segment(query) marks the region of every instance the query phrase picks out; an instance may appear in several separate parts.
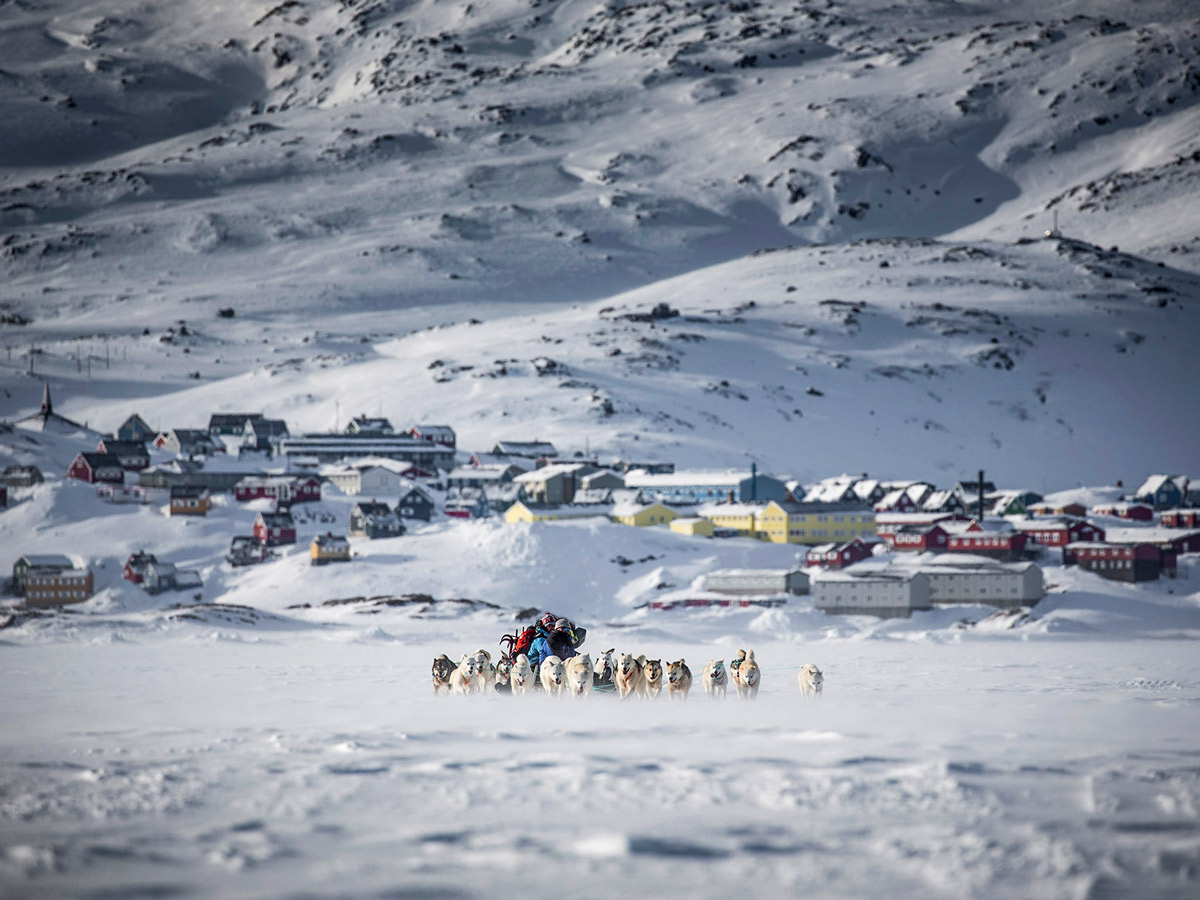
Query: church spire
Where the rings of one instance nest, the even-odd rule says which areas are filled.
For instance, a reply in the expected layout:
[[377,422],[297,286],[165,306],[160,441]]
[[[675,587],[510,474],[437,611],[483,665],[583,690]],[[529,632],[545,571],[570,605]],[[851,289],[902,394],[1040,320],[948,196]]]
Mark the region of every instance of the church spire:
[[48,382],[44,382],[43,398],[41,408],[41,415],[45,418],[51,416],[53,412],[49,385]]

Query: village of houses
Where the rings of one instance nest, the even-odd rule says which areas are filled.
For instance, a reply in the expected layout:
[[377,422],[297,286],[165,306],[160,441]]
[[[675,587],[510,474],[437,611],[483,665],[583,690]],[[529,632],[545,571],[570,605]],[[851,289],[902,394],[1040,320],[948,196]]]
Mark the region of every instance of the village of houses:
[[[1177,577],[1179,555],[1200,552],[1200,482],[1181,475],[1152,474],[1138,487],[1099,504],[1064,501],[987,481],[983,472],[949,486],[839,474],[808,485],[756,470],[680,470],[667,460],[621,460],[607,464],[538,440],[499,440],[486,451],[459,449],[452,426],[419,424],[400,429],[384,417],[357,416],[339,433],[292,435],[284,421],[256,413],[213,413],[206,429],[153,427],[134,413],[112,435],[100,436],[55,412],[47,385],[40,413],[8,426],[80,436],[81,446],[66,472],[48,472],[31,465],[8,465],[0,479],[0,513],[20,503],[29,490],[51,478],[81,482],[111,504],[147,504],[172,517],[207,516],[218,494],[235,504],[250,504],[241,533],[229,534],[227,566],[260,565],[291,545],[306,545],[311,565],[353,564],[355,542],[402,537],[412,525],[444,518],[501,518],[508,523],[558,522],[593,517],[636,528],[660,528],[698,540],[752,540],[799,546],[795,565],[784,569],[730,569],[711,572],[690,590],[647,605],[655,607],[778,605],[799,594],[825,613],[900,616],[949,604],[982,604],[1008,610],[1033,606],[1044,596],[1046,566],[1078,566],[1104,578],[1130,582]],[[94,572],[72,547],[31,546],[14,563],[7,593],[28,607],[54,607],[86,601],[95,591]],[[201,573],[179,567],[146,546],[124,559],[122,577],[151,593],[192,591],[202,586]],[[304,517],[300,511],[336,491],[350,500],[346,521]]]

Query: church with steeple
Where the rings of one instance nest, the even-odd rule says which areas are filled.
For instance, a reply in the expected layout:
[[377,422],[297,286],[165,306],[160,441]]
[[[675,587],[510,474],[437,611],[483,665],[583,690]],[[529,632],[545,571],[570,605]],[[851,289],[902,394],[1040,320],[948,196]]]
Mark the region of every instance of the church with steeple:
[[39,412],[16,421],[15,425],[28,430],[58,432],[62,433],[73,432],[87,432],[92,431],[86,426],[54,412],[49,383],[44,381],[42,404]]

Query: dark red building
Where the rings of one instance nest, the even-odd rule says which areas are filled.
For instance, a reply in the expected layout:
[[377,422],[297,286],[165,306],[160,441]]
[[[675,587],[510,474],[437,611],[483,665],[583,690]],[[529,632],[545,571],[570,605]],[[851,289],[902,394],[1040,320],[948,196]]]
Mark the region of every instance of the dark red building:
[[879,531],[880,536],[889,542],[896,551],[910,552],[945,551],[948,545],[949,535],[940,525],[936,524],[903,525],[890,532]]
[[1127,503],[1123,502],[1094,506],[1092,512],[1096,515],[1111,516],[1132,521],[1152,521],[1154,517],[1154,508],[1150,505],[1139,503]]
[[872,546],[857,537],[847,542],[818,545],[809,549],[806,555],[806,566],[821,566],[829,568],[843,568],[868,557],[872,556]]
[[1063,551],[1063,565],[1077,565],[1108,579],[1132,582],[1155,580],[1165,572],[1173,576],[1176,568],[1176,554],[1174,550],[1164,549],[1155,544],[1145,543],[1122,545],[1098,542],[1068,544]]
[[143,584],[146,568],[149,564],[158,562],[155,555],[141,550],[128,557],[124,564],[122,574],[124,579],[136,584]]
[[70,466],[67,473],[68,477],[90,483],[107,482],[123,484],[125,471],[118,456],[108,454],[80,452]]
[[296,533],[295,522],[289,513],[260,513],[255,518],[253,529],[254,536],[265,546],[275,546],[287,544],[294,544],[296,540]]
[[1200,528],[1200,509],[1175,509],[1162,512],[1160,516],[1160,523],[1163,527],[1176,528]]
[[1028,536],[1029,542],[1048,547],[1062,547],[1071,543],[1105,541],[1105,530],[1082,519],[1039,519],[1035,518],[1017,522],[1013,527]]
[[1003,561],[1014,561],[1024,558],[1029,539],[1025,533],[1016,530],[1002,531],[985,531],[977,523],[973,523],[965,532],[949,535],[946,548],[948,552],[965,553],[992,558]]
[[273,499],[279,504],[290,505],[295,503],[314,502],[321,500],[321,483],[318,478],[310,476],[296,478],[283,476],[252,476],[243,479],[234,486],[234,495],[236,500],[244,502],[256,499]]

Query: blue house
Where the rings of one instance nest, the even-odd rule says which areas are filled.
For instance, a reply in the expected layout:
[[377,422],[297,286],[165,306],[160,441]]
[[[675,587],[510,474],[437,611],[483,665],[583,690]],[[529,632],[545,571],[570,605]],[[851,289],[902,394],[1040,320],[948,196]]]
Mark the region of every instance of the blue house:
[[138,414],[134,413],[128,417],[124,423],[119,427],[116,433],[116,438],[121,441],[138,442],[145,442],[152,441],[158,433],[150,428]]
[[1135,493],[1133,499],[1138,502],[1149,504],[1158,509],[1166,509],[1184,506],[1188,492],[1189,479],[1185,476],[1177,475],[1154,475],[1149,477]]

